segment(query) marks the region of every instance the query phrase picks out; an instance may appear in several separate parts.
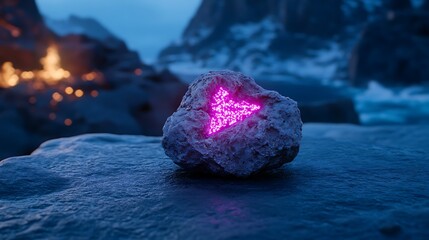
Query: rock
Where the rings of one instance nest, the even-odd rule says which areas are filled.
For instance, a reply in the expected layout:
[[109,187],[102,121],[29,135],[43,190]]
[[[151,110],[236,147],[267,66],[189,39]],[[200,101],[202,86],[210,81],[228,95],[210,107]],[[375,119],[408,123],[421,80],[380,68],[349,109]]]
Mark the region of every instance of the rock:
[[59,52],[63,59],[61,62],[63,67],[75,75],[81,75],[95,70],[104,71],[116,70],[117,71],[128,72],[134,75],[134,71],[139,68],[147,68],[148,66],[142,63],[137,53],[137,52],[130,50],[123,41],[113,37],[102,40],[95,39],[85,35],[80,35],[72,34],[57,38],[58,44]]
[[393,236],[397,235],[401,233],[401,229],[400,225],[394,224],[392,225],[386,225],[379,228],[379,231],[384,235],[389,236]]
[[349,64],[349,72],[351,84],[360,86],[365,85],[370,81],[376,80],[385,85],[413,85],[427,82],[429,77],[429,47],[429,13],[422,11],[398,11],[387,15],[386,17],[376,19],[367,26],[355,48],[351,56]]
[[62,57],[61,65],[70,72],[75,75],[82,75],[94,71],[94,69],[105,69],[110,66],[108,66],[107,59],[109,55],[105,53],[103,47],[102,43],[96,40],[90,38],[84,35],[67,35],[59,39],[58,48],[59,52]]
[[8,159],[0,162],[0,239],[84,239],[88,238],[119,239],[198,239],[202,237],[209,239],[318,239],[322,236],[327,239],[381,239],[387,235],[405,239],[427,239],[429,220],[429,190],[427,186],[427,177],[429,170],[428,125],[373,127],[361,127],[346,125],[311,125],[304,125],[304,135],[299,156],[293,163],[274,171],[245,180],[214,178],[191,174],[175,166],[163,152],[160,137],[128,136],[103,134],[87,135],[48,141],[30,156]]
[[318,103],[299,104],[300,111],[302,116],[303,122],[324,123],[344,123],[359,124],[360,122],[359,116],[355,108],[354,103],[352,99],[340,99],[335,101],[326,101]]
[[[188,170],[207,172],[219,175],[230,175],[244,177],[266,170],[277,168],[284,164],[293,160],[298,153],[301,137],[301,130],[302,124],[299,111],[296,102],[273,91],[268,91],[257,85],[254,80],[239,73],[228,71],[214,71],[200,76],[191,84],[178,109],[166,122],[163,129],[163,146],[167,155],[178,165]],[[221,125],[214,116],[214,97],[219,94],[230,94],[231,98],[224,101],[228,102],[233,101],[237,104],[242,104],[253,110],[249,110],[249,115],[231,123],[224,119]],[[239,110],[231,108],[235,116],[239,116]]]
[[33,144],[35,140],[33,136],[26,131],[25,126],[24,119],[21,117],[16,109],[3,103],[3,100],[0,96],[0,143],[1,141],[0,150],[0,161],[8,157],[13,156],[32,153],[30,152],[39,146],[37,144]]
[[6,1],[1,1],[0,6],[0,64],[7,61],[13,62],[16,67],[26,70],[30,69],[35,69],[40,67],[39,59],[46,54],[45,50],[47,45],[52,42],[55,36],[44,24],[43,19],[37,7],[35,0],[8,0]]

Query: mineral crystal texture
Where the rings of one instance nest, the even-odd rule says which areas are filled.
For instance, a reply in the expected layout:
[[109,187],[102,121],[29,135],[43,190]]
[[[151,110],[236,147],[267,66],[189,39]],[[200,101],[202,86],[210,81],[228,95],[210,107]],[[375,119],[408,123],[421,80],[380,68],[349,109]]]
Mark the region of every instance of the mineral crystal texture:
[[166,122],[163,129],[163,137],[162,144],[166,154],[178,165],[188,170],[225,176],[231,176],[246,177],[262,171],[273,169],[293,160],[298,153],[302,136],[302,123],[299,110],[296,102],[273,91],[268,91],[257,85],[253,79],[242,74],[230,71],[212,71],[197,78],[190,86],[177,110]]

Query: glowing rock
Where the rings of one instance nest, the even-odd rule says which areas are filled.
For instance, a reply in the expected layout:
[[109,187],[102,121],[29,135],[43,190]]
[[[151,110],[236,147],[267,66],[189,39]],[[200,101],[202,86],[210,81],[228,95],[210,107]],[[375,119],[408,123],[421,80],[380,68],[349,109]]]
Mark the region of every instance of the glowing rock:
[[239,73],[228,71],[213,71],[199,77],[195,82],[191,84],[178,109],[166,122],[163,129],[163,139],[162,144],[166,154],[177,164],[185,169],[222,175],[230,175],[244,177],[266,170],[277,168],[288,162],[292,161],[298,153],[302,134],[302,124],[299,110],[295,101],[282,96],[276,92],[266,90],[256,84],[254,80]]
[[221,130],[226,127],[230,126],[236,123],[241,121],[253,113],[261,108],[261,106],[254,104],[249,103],[245,101],[236,102],[229,96],[230,94],[224,89],[221,86],[217,91],[212,98],[212,101],[210,105],[211,109],[209,115],[210,113],[210,122],[208,132],[209,135]]

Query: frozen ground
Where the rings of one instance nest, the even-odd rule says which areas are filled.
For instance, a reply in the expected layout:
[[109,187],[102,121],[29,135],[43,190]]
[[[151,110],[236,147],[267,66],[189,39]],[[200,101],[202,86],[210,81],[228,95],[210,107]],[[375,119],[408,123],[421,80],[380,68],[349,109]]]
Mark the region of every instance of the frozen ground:
[[353,239],[377,239],[388,237],[399,239],[429,239],[429,151],[427,144],[429,137],[429,127],[424,125],[393,127],[360,127],[345,125],[305,125],[303,144],[298,158],[292,163],[275,172],[245,180],[219,179],[190,175],[178,169],[164,154],[158,138],[110,135],[86,135],[49,141],[30,156],[8,159],[0,163],[0,239],[25,238],[37,239],[53,237],[61,239],[75,238],[194,239],[208,238],[215,239]]

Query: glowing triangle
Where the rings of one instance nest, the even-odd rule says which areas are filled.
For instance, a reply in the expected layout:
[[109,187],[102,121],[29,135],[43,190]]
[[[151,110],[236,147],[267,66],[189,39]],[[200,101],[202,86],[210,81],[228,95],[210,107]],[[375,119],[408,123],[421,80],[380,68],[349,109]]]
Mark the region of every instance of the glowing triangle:
[[250,103],[247,101],[238,101],[234,100],[232,96],[224,88],[220,87],[212,97],[210,105],[210,122],[208,130],[208,134],[210,135],[228,127],[241,121],[248,117],[254,113],[262,107],[256,104]]

